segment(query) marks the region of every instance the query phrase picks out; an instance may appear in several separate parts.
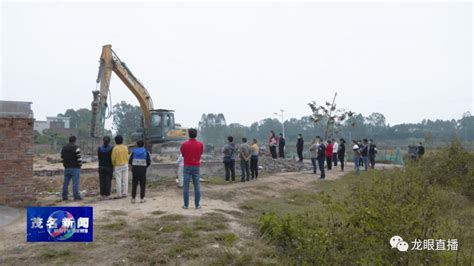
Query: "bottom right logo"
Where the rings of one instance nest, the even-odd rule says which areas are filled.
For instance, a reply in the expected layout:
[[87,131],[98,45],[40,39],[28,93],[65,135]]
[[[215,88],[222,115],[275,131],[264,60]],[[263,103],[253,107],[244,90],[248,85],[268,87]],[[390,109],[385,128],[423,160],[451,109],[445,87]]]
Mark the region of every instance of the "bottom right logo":
[[403,239],[399,236],[393,236],[390,240],[390,244],[392,248],[396,248],[400,251],[402,252],[406,252],[409,248],[409,246],[407,242],[403,241]]
[[[412,241],[413,247],[410,249],[420,251],[420,250],[447,251],[458,251],[458,243],[457,239],[450,239],[446,240],[442,239],[425,239],[423,240],[419,239],[415,239],[415,241]],[[410,248],[408,242],[404,241],[402,237],[396,235],[391,238],[389,242],[392,248],[397,248],[401,252],[407,252]]]

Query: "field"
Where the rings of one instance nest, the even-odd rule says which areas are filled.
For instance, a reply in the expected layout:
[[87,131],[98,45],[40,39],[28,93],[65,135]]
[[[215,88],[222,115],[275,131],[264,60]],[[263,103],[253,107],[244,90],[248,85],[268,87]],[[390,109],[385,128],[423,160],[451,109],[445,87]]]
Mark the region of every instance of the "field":
[[[474,204],[469,195],[463,194],[456,186],[440,187],[434,183],[425,193],[417,184],[404,179],[406,175],[416,174],[423,165],[410,165],[403,169],[388,165],[380,165],[375,169],[357,176],[352,174],[352,165],[348,164],[346,173],[335,169],[328,171],[326,180],[320,181],[318,176],[306,171],[264,175],[255,181],[244,183],[225,183],[221,177],[212,177],[202,184],[202,209],[183,210],[181,191],[175,185],[172,177],[148,185],[147,203],[131,205],[128,199],[99,201],[96,196],[88,196],[84,201],[63,203],[54,194],[41,197],[39,205],[94,206],[94,243],[25,243],[24,212],[16,222],[0,229],[0,265],[29,264],[91,264],[122,265],[145,264],[221,265],[344,264],[418,264],[423,261],[428,261],[432,264],[451,264],[468,265],[473,263],[473,236]],[[411,251],[404,253],[390,247],[389,240],[392,234],[399,234],[410,240],[423,237],[432,238],[459,239],[459,251]],[[439,196],[439,202],[434,202],[432,196]],[[404,200],[406,204],[398,205],[393,203]],[[416,190],[421,193],[417,195],[409,195]],[[48,188],[52,191],[57,184]]]

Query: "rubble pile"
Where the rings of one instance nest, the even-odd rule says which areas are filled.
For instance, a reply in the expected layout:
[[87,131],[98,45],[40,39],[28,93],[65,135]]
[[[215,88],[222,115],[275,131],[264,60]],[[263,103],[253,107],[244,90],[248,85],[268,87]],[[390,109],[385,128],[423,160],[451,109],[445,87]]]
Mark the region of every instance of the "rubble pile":
[[153,163],[171,164],[176,162],[178,155],[175,154],[165,155],[151,154],[151,159]]
[[60,157],[58,156],[47,156],[46,159],[47,162],[55,164],[56,163],[62,163],[62,161]]
[[[47,162],[51,164],[61,164],[62,162],[62,158],[61,160],[60,155],[50,155],[45,158],[46,162]],[[89,163],[96,162],[98,161],[98,157],[95,155],[87,155],[83,154],[82,157],[82,162],[85,163]],[[38,159],[34,162],[36,163],[40,163],[42,158],[40,157],[42,156],[38,156]]]
[[267,172],[287,172],[304,171],[309,170],[311,169],[311,165],[309,163],[299,162],[293,159],[288,158],[283,158],[273,159],[270,157],[264,156],[260,156],[259,159],[259,168],[260,168]]

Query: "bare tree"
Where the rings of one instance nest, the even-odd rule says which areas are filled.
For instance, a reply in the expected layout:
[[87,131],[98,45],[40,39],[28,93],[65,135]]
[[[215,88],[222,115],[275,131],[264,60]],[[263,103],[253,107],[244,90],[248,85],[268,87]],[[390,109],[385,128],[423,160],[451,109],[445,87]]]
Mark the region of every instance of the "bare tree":
[[345,120],[353,116],[355,113],[351,111],[343,109],[337,109],[337,106],[335,102],[337,94],[336,92],[333,99],[332,103],[326,101],[324,105],[317,105],[315,101],[308,103],[309,107],[311,108],[312,114],[310,117],[311,120],[316,123],[326,123],[326,128],[324,134],[324,138],[325,140],[331,137],[335,133],[339,132],[339,128]]

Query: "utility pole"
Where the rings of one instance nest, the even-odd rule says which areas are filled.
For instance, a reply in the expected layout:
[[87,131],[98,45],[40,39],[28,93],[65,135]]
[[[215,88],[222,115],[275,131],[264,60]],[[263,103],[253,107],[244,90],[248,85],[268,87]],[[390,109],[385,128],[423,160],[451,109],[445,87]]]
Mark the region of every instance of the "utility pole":
[[280,109],[281,114],[279,114],[275,112],[274,114],[280,117],[281,119],[282,128],[282,132],[283,138],[287,138],[285,136],[284,119],[284,110],[282,109]]

